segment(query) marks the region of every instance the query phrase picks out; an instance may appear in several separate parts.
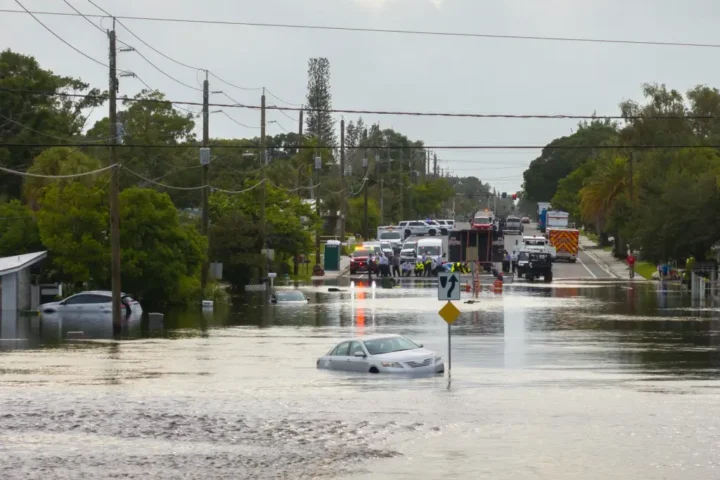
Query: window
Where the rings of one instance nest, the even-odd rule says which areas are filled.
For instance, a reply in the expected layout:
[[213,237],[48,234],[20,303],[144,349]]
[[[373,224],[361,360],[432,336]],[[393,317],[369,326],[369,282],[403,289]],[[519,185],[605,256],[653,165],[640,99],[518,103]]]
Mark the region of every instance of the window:
[[421,222],[411,222],[410,225],[411,226],[415,227],[424,226],[425,224]]
[[382,240],[399,240],[402,238],[400,232],[382,232],[380,235],[379,239]]
[[276,293],[276,297],[277,301],[282,302],[289,302],[306,301],[306,299],[302,292],[296,290],[294,291],[284,291]]
[[338,346],[333,353],[332,356],[348,356],[349,347],[350,343],[349,342],[345,342],[338,345]]
[[441,247],[439,246],[422,246],[418,248],[418,252],[419,256],[425,255],[436,256],[440,255],[441,253]]
[[83,294],[78,294],[67,299],[65,302],[66,305],[80,305],[92,303],[96,303],[92,299],[93,295]]
[[479,224],[487,224],[491,223],[491,221],[489,217],[475,217],[474,222],[474,223]]
[[369,255],[369,251],[367,250],[357,250],[352,253],[353,258],[364,257],[368,257]]
[[349,356],[355,356],[355,354],[359,352],[363,354],[364,356],[365,352],[362,347],[358,342],[352,342],[350,346],[349,352]]
[[417,349],[419,347],[411,341],[403,337],[391,337],[387,338],[383,338],[363,341],[370,355],[378,355],[400,351]]

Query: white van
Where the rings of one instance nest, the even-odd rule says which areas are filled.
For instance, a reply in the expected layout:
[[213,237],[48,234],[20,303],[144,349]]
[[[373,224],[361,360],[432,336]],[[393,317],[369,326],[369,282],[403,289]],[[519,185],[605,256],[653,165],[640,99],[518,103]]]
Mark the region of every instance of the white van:
[[425,254],[433,257],[438,256],[445,259],[446,255],[443,249],[443,240],[440,238],[422,238],[417,241],[416,254],[417,252],[417,258],[422,258]]

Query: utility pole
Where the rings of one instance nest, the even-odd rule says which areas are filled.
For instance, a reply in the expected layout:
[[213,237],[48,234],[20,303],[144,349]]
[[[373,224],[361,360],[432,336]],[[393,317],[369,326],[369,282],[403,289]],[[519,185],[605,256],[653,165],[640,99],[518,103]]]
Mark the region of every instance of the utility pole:
[[[313,187],[315,191],[315,198],[316,214],[320,219],[320,215],[321,211],[320,209],[319,186],[319,177],[320,171],[322,167],[322,158],[320,155],[316,155],[314,159],[314,177],[315,181]],[[315,237],[315,252],[316,264],[319,265],[321,264],[320,247],[320,235],[321,231],[317,231]]]
[[349,193],[346,191],[345,172],[345,123],[344,119],[341,119],[341,145],[340,158],[341,184],[343,193],[341,196],[341,225],[340,232],[341,252],[342,250],[342,245],[346,240],[345,236],[347,211],[346,204],[346,199]]
[[363,167],[365,171],[364,176],[363,182],[364,196],[364,228],[363,237],[366,242],[369,238],[368,212],[368,192],[369,188],[368,169],[368,160],[366,154],[364,159],[363,157]]
[[115,20],[113,17],[113,30],[108,31],[109,43],[109,113],[110,165],[115,165],[111,174],[110,203],[110,210],[111,224],[110,228],[111,248],[111,275],[113,334],[118,335],[121,330],[121,313],[122,309],[121,298],[121,257],[120,234],[119,203],[120,179],[120,167],[118,163],[116,152],[117,135],[118,131],[117,122],[117,100],[116,96],[119,88],[116,69],[117,61],[115,25]]
[[[300,165],[296,173],[296,178],[295,187],[297,190],[300,186],[300,180],[302,168],[302,161],[303,157],[302,153],[303,149],[302,148],[304,143],[303,140],[303,112],[302,108],[299,112],[298,137],[298,149],[297,154],[300,161]],[[293,274],[297,276],[299,272],[299,261],[297,253],[294,257]]]
[[[202,191],[202,233],[207,239],[208,235],[209,213],[209,191],[208,186],[209,164],[210,158],[208,144],[209,146],[209,88],[208,73],[206,69],[206,77],[203,83],[203,134],[200,158],[202,166],[202,183],[203,187]],[[203,293],[207,284],[209,267],[208,262],[204,262],[201,273],[201,285]]]
[[632,149],[629,154],[629,195],[631,206],[633,205],[634,193],[634,164],[633,166],[634,160],[634,155]]
[[[299,120],[298,131],[299,135],[298,140],[298,155],[302,160],[303,134],[303,112],[302,108],[299,112]],[[297,172],[295,188],[300,188],[300,180],[301,172],[303,169],[301,165]]]
[[380,225],[384,225],[384,180],[382,177],[380,180]]
[[269,271],[269,262],[266,237],[266,213],[267,181],[267,163],[266,140],[266,127],[265,88],[261,97],[261,143],[260,147],[261,159],[261,167],[262,190],[260,210],[260,217],[262,241],[262,253],[265,257],[260,276],[261,281],[266,278]]

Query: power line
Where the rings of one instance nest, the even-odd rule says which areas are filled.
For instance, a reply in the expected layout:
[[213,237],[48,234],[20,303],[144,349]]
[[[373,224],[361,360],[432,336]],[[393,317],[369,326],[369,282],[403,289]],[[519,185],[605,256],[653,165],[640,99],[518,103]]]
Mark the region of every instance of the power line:
[[[713,115],[699,115],[633,116],[609,115],[533,114],[492,114],[441,112],[382,111],[376,110],[330,109],[315,109],[307,107],[300,108],[290,107],[266,106],[266,110],[293,111],[308,111],[324,113],[341,113],[410,116],[445,117],[489,119],[542,119],[547,120],[552,119],[561,120],[565,119],[578,120],[705,120],[720,119],[720,117]],[[42,95],[104,99],[98,95],[76,94],[64,92],[43,91],[0,87],[0,91],[38,95]],[[202,106],[202,102],[171,100],[145,99],[133,99],[127,98],[126,101],[166,102],[183,105]],[[227,108],[243,108],[257,110],[261,109],[261,106],[236,103],[232,104],[214,103],[209,103],[209,106]],[[222,94],[232,99],[223,91]],[[374,147],[362,147],[366,148],[376,148]]]
[[106,31],[101,27],[91,20],[81,12],[67,0],[63,0],[63,2],[84,19],[90,24],[101,32],[105,35]]
[[[210,75],[220,81],[220,82],[237,89],[248,91],[258,91],[262,90],[262,87],[245,87],[234,84],[222,78],[216,74],[206,69],[190,65],[180,61],[162,52],[141,38],[122,22],[118,21],[119,24],[132,36],[146,46],[159,55],[174,63],[189,69],[197,71],[195,72],[204,70]],[[88,0],[88,2],[107,15],[116,19],[119,17],[114,17],[106,10],[101,7],[91,0]],[[285,101],[268,91],[271,95],[284,103],[287,103],[291,105],[297,105]]]
[[263,90],[263,87],[244,87],[236,85],[227,81],[210,71],[208,71],[209,75],[215,78],[220,81],[220,82],[237,89],[248,91],[259,91]]
[[69,47],[86,58],[97,64],[106,68],[110,68],[108,65],[92,57],[71,44],[51,29],[45,24],[40,20],[37,17],[34,13],[25,8],[25,6],[18,0],[14,0],[17,4],[39,24],[56,38]]
[[[117,21],[127,32],[143,44],[158,54],[171,61],[184,67],[195,70],[203,70],[200,68],[191,66],[177,60],[163,53],[155,48],[151,45],[146,42],[127,27],[120,21]],[[96,8],[104,13],[109,17],[117,19],[119,17],[114,17],[107,11],[101,7],[91,0],[87,1]]]
[[[227,20],[195,19],[166,17],[130,16],[116,16],[117,19],[141,21],[192,24],[221,25],[266,28],[294,29],[370,33],[393,34],[404,35],[490,39],[586,43],[679,47],[704,48],[720,48],[720,44],[707,43],[617,39],[578,37],[495,34],[468,32],[456,32],[421,30],[370,28],[366,27],[353,27],[313,25],[253,22],[247,22]],[[72,13],[49,11],[41,11],[25,12],[9,9],[0,9],[0,13],[32,13],[36,15],[63,16],[78,16]],[[93,15],[97,17],[104,17],[101,15]]]
[[24,172],[15,170],[0,166],[0,171],[11,174],[27,177],[37,178],[52,179],[68,179],[81,177],[91,175],[97,174],[111,169],[117,167],[117,165],[110,165],[110,166],[87,172],[79,173],[75,174],[59,175],[50,175],[36,174],[28,172]]
[[246,125],[238,121],[222,110],[220,110],[216,112],[222,114],[236,124],[245,128],[252,129],[259,129],[262,127],[258,126],[252,126]]
[[[696,149],[720,149],[720,144],[709,144],[705,145],[689,144],[663,145],[650,144],[636,145],[588,145],[584,146],[572,145],[497,145],[490,144],[486,145],[431,145],[423,146],[424,149],[447,150],[577,150],[631,150]],[[167,144],[117,144],[118,148],[140,147],[145,148],[199,148],[201,145]],[[19,143],[10,142],[6,143],[0,143],[0,147],[45,148],[68,146],[67,144],[57,144]],[[233,148],[251,150],[261,150],[263,146],[249,145],[243,145],[211,144],[207,147],[216,148]],[[403,146],[373,146],[374,150],[402,150],[408,148]],[[316,149],[318,147],[306,145],[294,145],[290,148],[294,150]],[[82,147],[98,147],[96,143],[77,143],[69,146]],[[366,150],[368,147],[360,146],[352,147],[346,146],[347,150]]]

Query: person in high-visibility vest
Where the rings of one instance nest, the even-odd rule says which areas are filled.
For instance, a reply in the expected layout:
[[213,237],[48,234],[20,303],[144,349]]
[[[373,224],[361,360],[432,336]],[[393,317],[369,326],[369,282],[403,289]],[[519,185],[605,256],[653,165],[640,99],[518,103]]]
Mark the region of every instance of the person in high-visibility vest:
[[417,261],[415,267],[415,276],[418,277],[423,275],[424,271],[424,263],[421,261]]

